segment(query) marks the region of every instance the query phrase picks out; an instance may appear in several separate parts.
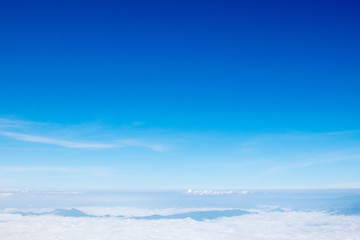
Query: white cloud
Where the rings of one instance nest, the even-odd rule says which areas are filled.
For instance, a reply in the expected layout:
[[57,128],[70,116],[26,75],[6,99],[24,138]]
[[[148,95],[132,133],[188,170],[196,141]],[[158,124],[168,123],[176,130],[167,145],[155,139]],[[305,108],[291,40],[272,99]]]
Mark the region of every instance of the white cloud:
[[243,191],[235,191],[231,190],[227,191],[223,191],[205,190],[196,190],[188,189],[186,192],[186,194],[197,195],[221,195],[238,194],[246,194],[249,192],[245,190]]
[[331,215],[319,212],[273,212],[269,213],[252,214],[229,218],[223,218],[201,222],[188,219],[158,220],[143,220],[112,218],[78,218],[51,216],[24,216],[9,214],[0,214],[0,235],[2,240],[19,240],[29,239],[33,240],[54,239],[60,240],[77,239],[95,240],[99,239],[116,240],[170,239],[185,240],[193,239],[202,240],[215,240],[220,239],[237,240],[241,239],[250,240],[264,240],[298,239],[315,240],[321,239],[332,240],[360,240],[360,216],[341,216]]

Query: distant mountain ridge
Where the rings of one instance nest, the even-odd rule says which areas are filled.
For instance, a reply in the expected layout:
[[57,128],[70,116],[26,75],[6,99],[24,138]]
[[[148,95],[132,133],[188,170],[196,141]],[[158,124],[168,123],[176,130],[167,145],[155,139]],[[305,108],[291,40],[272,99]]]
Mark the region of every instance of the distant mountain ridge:
[[71,209],[56,209],[52,211],[46,212],[37,213],[31,212],[14,212],[14,214],[20,214],[23,216],[37,216],[52,215],[66,217],[98,217],[96,216],[87,214],[77,209],[73,208]]
[[[171,219],[181,219],[190,218],[197,221],[211,220],[223,217],[231,217],[238,216],[255,213],[255,212],[246,211],[244,210],[233,209],[231,210],[224,210],[202,211],[195,211],[183,213],[166,215],[158,215],[142,216],[128,217],[128,219],[136,219],[140,220],[141,219],[148,220]],[[40,216],[49,215],[65,217],[87,217],[96,218],[111,217],[110,215],[105,215],[99,216],[87,214],[75,208],[70,209],[56,209],[52,211],[38,213],[30,212],[13,212],[13,214],[19,214],[23,216]],[[124,218],[124,216],[118,215],[113,217]]]
[[[227,217],[231,217],[240,216],[248,214],[255,214],[258,212],[235,209],[222,210],[200,211],[193,211],[182,213],[163,215],[156,214],[147,216],[139,216],[127,217],[120,215],[113,216],[111,215],[93,215],[85,213],[75,208],[69,209],[56,209],[52,211],[42,212],[37,213],[35,212],[11,212],[14,214],[19,214],[23,216],[43,216],[47,215],[51,216],[72,217],[79,217],[100,218],[104,218],[111,217],[132,219],[143,220],[149,220],[172,219],[184,219],[189,218],[198,221],[213,220],[218,218]],[[353,206],[355,207],[344,208],[340,208],[332,210],[325,211],[332,214],[341,215],[360,215],[360,206]],[[283,209],[279,208],[269,210],[269,212],[285,212]]]

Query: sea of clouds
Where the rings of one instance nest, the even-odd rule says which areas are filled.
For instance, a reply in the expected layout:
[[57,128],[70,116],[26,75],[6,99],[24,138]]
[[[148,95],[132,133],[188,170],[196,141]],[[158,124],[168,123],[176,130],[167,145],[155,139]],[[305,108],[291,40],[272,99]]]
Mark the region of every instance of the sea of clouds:
[[[151,220],[145,219],[121,218],[112,216],[108,217],[67,217],[50,215],[32,216],[24,216],[20,214],[14,214],[14,210],[0,212],[0,240],[14,240],[75,239],[93,240],[98,239],[116,240],[127,239],[138,240],[161,239],[202,239],[211,240],[220,239],[249,240],[266,239],[270,240],[293,239],[299,240],[304,239],[325,240],[360,240],[360,215],[345,216],[316,211],[259,211],[255,213],[232,217],[222,217],[211,220],[198,221],[191,218],[175,219],[163,219]],[[105,208],[85,208],[81,211],[89,210],[86,214],[95,213],[115,212],[119,214],[131,216],[138,214],[170,214],[189,211],[187,210],[170,210],[152,211],[148,209],[133,209],[119,208],[115,209]]]
[[80,240],[111,239],[142,240],[182,239],[211,240],[221,239],[232,240],[313,240],[360,240],[360,189],[352,190],[331,190],[251,191],[235,191],[191,190],[176,192],[75,192],[49,191],[15,190],[0,190],[0,240],[66,240],[73,239]]

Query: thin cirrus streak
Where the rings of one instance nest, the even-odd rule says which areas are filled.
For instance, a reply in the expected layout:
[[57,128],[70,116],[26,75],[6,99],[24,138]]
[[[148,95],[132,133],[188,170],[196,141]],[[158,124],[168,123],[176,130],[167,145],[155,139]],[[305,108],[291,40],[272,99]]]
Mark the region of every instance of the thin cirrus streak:
[[0,135],[16,139],[21,141],[32,142],[49,144],[56,145],[69,148],[91,149],[107,149],[116,147],[117,146],[112,144],[92,143],[78,142],[62,140],[53,138],[44,137],[31,135],[23,134],[9,132],[5,132],[1,131]]
[[117,140],[117,143],[104,143],[84,142],[70,141],[53,138],[39,136],[24,134],[22,134],[11,132],[0,131],[0,135],[22,141],[29,142],[33,142],[47,144],[55,145],[68,148],[83,149],[110,149],[128,147],[141,147],[149,149],[155,151],[160,152],[165,151],[166,147],[160,144],[150,144],[130,139]]
[[268,134],[263,134],[255,135],[250,138],[247,140],[240,143],[241,148],[242,147],[252,147],[267,143],[271,143],[275,140],[286,140],[286,141],[290,140],[294,141],[297,140],[301,140],[305,141],[317,139],[321,138],[324,139],[334,139],[334,137],[343,136],[357,136],[360,134],[360,130],[350,130],[346,131],[341,131],[321,132],[317,132],[311,133],[295,131],[297,132],[278,133]]
[[349,155],[338,156],[330,157],[332,156],[319,157],[318,159],[305,161],[300,161],[289,164],[279,166],[270,168],[265,171],[264,173],[253,177],[254,179],[271,175],[290,169],[294,169],[302,167],[306,167],[314,165],[329,163],[333,162],[346,161],[360,159],[360,154],[353,154]]

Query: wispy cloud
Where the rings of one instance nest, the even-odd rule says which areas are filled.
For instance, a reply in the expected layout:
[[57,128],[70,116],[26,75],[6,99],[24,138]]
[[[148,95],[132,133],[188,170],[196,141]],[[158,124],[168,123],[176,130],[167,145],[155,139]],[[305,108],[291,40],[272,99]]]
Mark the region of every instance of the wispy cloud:
[[347,160],[360,159],[360,154],[355,154],[357,155],[351,155],[334,157],[330,157],[323,159],[311,161],[302,161],[291,164],[279,166],[269,169],[270,172],[276,172],[288,169],[296,168],[300,167],[304,167],[321,164],[334,162],[343,161]]
[[260,144],[266,142],[271,142],[275,140],[307,140],[311,139],[328,138],[343,136],[356,135],[360,134],[360,130],[350,130],[346,131],[342,131],[320,132],[302,132],[296,131],[280,133],[272,133],[255,135],[248,139],[240,143],[242,147],[243,146],[252,146]]
[[48,124],[40,122],[35,122],[19,120],[8,118],[4,118],[0,117],[0,128],[20,128],[32,126],[41,126],[48,125]]
[[161,152],[162,152],[168,149],[168,147],[164,145],[160,144],[156,144],[143,142],[138,140],[128,139],[121,139],[116,141],[125,146],[142,147],[150,149],[154,151]]
[[106,149],[120,147],[118,146],[113,144],[95,143],[81,142],[69,141],[52,138],[38,136],[8,132],[0,131],[0,135],[8,137],[22,141],[49,144],[56,145],[68,148],[89,149]]
[[16,133],[12,132],[0,131],[0,135],[22,141],[29,142],[48,144],[55,145],[67,148],[82,149],[109,149],[129,147],[137,147],[146,148],[158,152],[162,152],[168,149],[167,147],[161,144],[156,144],[143,142],[138,140],[128,139],[122,139],[114,141],[114,143],[85,142],[83,141],[71,141],[54,138],[33,135]]
[[[9,118],[0,117],[0,135],[8,138],[15,139],[20,141],[53,145],[67,148],[78,149],[92,149],[96,150],[105,149],[112,149],[130,147],[143,148],[158,152],[162,152],[170,148],[162,144],[153,142],[151,139],[146,140],[143,138],[117,138],[114,136],[114,138],[107,141],[89,141],[81,137],[74,140],[74,134],[81,135],[88,132],[94,133],[100,136],[109,135],[109,131],[107,131],[101,127],[97,126],[95,130],[93,124],[82,124],[79,126],[62,126],[58,124],[47,123],[26,121]],[[49,135],[52,133],[57,133],[57,135],[61,134],[60,137],[53,137]],[[138,126],[144,123],[136,121],[132,125]],[[132,135],[129,132],[127,136]],[[112,131],[111,136],[115,133]],[[101,139],[101,137],[97,137],[97,139]]]
[[320,155],[315,158],[308,160],[297,161],[289,164],[280,165],[278,166],[266,169],[264,173],[260,175],[253,177],[257,178],[276,174],[287,170],[294,169],[316,165],[329,163],[336,162],[352,160],[360,159],[360,154],[340,155],[337,153],[331,153],[324,155]]
[[[301,154],[304,152],[309,151],[309,149],[313,149],[317,146],[319,150],[324,148],[324,146],[328,146],[327,148],[341,151],[344,148],[350,148],[360,144],[359,140],[360,138],[360,130],[350,130],[346,131],[318,132],[298,132],[298,131],[279,133],[269,133],[257,134],[248,136],[248,139],[244,138],[238,143],[238,152],[242,154],[255,154],[268,153],[272,154],[274,150],[278,149],[277,155],[287,152],[293,151],[297,151]],[[343,143],[347,141],[346,145]]]

